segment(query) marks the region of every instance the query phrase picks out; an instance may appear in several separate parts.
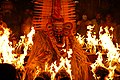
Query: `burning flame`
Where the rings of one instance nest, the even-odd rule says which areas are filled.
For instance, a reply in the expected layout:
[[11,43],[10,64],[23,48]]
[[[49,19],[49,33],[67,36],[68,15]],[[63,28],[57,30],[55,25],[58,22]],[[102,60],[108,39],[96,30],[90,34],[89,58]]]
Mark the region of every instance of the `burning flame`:
[[93,32],[93,28],[95,27],[90,25],[88,26],[87,27],[88,31],[87,32],[87,39],[86,37],[87,43],[87,48],[90,49],[90,52],[95,54],[96,52],[96,45],[98,45],[98,39],[96,39],[96,35],[92,34]]
[[[98,39],[96,39],[96,35],[92,34],[94,33],[93,30],[94,26],[88,25],[90,26],[87,26],[88,31],[87,32],[87,38],[84,38],[84,36],[81,37],[81,35],[79,33],[77,37],[76,37],[79,42],[82,46],[85,45],[87,47],[85,47],[87,52],[87,50],[90,50],[90,53],[95,54],[96,52],[96,45],[98,45]],[[85,42],[86,39],[87,42]]]
[[[19,44],[16,44],[15,48],[14,47],[13,49],[12,43],[13,42],[9,41],[10,33],[10,29],[6,28],[3,28],[4,32],[3,33],[0,37],[0,54],[1,54],[0,58],[0,62],[2,63],[6,63],[14,65],[16,68],[20,68],[23,67],[24,61],[25,56],[27,55],[27,51],[29,47],[29,46],[33,44],[32,37],[35,32],[34,27],[33,29],[33,26],[31,31],[27,36],[28,38],[25,37],[25,36],[21,36],[21,40],[17,43]],[[24,53],[22,54],[19,55],[21,56],[16,55],[18,54],[14,52],[14,51],[16,47],[20,47],[21,46],[24,45]]]
[[[94,76],[96,79],[95,71],[96,67],[100,66],[108,70],[109,72],[108,76],[104,79],[108,80],[112,80],[114,77],[114,71],[116,68],[116,63],[120,62],[119,61],[119,54],[118,50],[117,52],[118,48],[116,48],[112,41],[113,36],[112,38],[113,35],[110,35],[109,30],[108,32],[108,27],[106,27],[104,28],[105,32],[105,33],[102,34],[101,32],[103,31],[102,26],[100,29],[100,39],[99,39],[101,43],[99,44],[103,47],[102,48],[107,50],[107,54],[106,52],[107,56],[107,61],[106,59],[107,63],[107,65],[106,67],[104,63],[103,65],[103,58],[102,57],[103,53],[100,52],[96,54],[98,54],[98,57],[95,63],[91,65],[92,69],[93,74],[94,72]],[[113,30],[113,28],[110,29]]]
[[0,52],[1,56],[0,59],[1,63],[7,63],[11,64],[15,61],[13,60],[17,60],[13,57],[15,57],[14,53],[13,55],[12,52],[14,49],[13,47],[12,49],[12,42],[9,41],[9,37],[10,33],[9,31],[11,31],[7,28],[8,29],[3,28],[4,32],[5,33],[1,36],[0,37]]
[[[103,56],[102,58],[103,52],[105,55],[104,51],[100,51],[96,53],[98,56],[97,60],[91,65],[92,69],[93,75],[95,78],[98,78],[95,73],[96,68],[100,66],[108,70],[109,72],[108,76],[104,79],[108,80],[110,79],[112,80],[114,77],[114,70],[116,69],[116,65],[119,61],[120,63],[120,59],[119,57],[120,55],[118,51],[118,47],[116,48],[112,41],[113,35],[110,34],[108,28],[109,27],[104,27],[105,33],[102,34],[103,29],[101,27],[100,30],[100,36],[99,34],[100,39],[98,40],[95,35],[92,35],[92,31],[94,26],[88,26],[87,36],[89,36],[85,39],[87,40],[87,44],[86,45],[91,48],[91,46],[94,47],[94,52],[96,52],[96,46],[99,45],[103,48],[101,49],[106,49],[107,51],[106,56],[107,54],[107,67],[103,62]],[[14,65],[17,68],[21,68],[21,69],[25,68],[23,67],[25,56],[27,55],[29,47],[32,45],[33,45],[33,43],[32,39],[35,32],[34,28],[32,27],[30,32],[26,37],[25,35],[20,37],[21,38],[14,48],[12,45],[13,45],[11,41],[9,41],[10,34],[10,30],[7,28],[3,28],[4,32],[3,33],[0,37],[0,63],[6,63]],[[72,49],[67,50],[65,49],[61,49],[69,55],[66,57],[62,57],[61,56],[59,65],[58,67],[56,60],[55,62],[51,64],[50,68],[49,70],[48,65],[46,62],[45,67],[45,71],[49,71],[51,74],[51,80],[54,80],[55,76],[60,70],[65,69],[66,71],[70,76],[71,80],[72,80],[72,75],[71,64],[71,60],[70,60],[72,53]],[[24,46],[23,53],[18,55],[14,50],[17,48],[22,47],[20,46]],[[78,42],[79,40],[80,44],[85,44],[84,39],[86,38],[84,38],[79,35],[78,38]],[[37,71],[36,70],[36,75],[35,77],[39,74],[40,70],[40,68],[38,67],[36,67]],[[109,29],[113,31],[113,28],[112,27]]]
[[58,67],[55,60],[55,62],[51,64],[50,69],[51,76],[51,80],[54,80],[55,76],[60,70],[65,69],[66,71],[70,76],[71,80],[72,80],[71,66],[70,62],[72,61],[68,59],[72,58],[71,57],[72,51],[72,49],[69,49],[69,51],[63,50],[66,51],[68,53],[68,57],[63,58],[63,57],[60,58],[60,62]]
[[23,48],[24,52],[24,53],[20,55],[19,59],[17,63],[20,65],[18,66],[22,66],[24,63],[24,59],[27,54],[28,49],[30,45],[33,45],[32,37],[34,33],[35,35],[35,31],[33,27],[32,27],[30,32],[27,36],[27,41],[25,36],[21,36],[21,39],[23,39],[19,41],[18,46],[20,46],[24,45],[24,50]]
[[85,44],[84,40],[85,40],[84,36],[81,36],[81,35],[77,33],[78,36],[76,36],[77,39],[82,46]]
[[[108,31],[108,27],[107,26],[103,29],[104,28],[100,27],[99,35],[99,39],[96,39],[96,35],[92,34],[94,26],[89,26],[91,25],[87,26],[88,31],[87,32],[87,36],[86,40],[87,42],[85,43],[82,39],[80,35],[78,39],[78,40],[80,44],[84,44],[82,43],[86,44],[86,51],[88,49],[92,50],[90,52],[90,53],[94,53],[94,54],[98,55],[98,57],[96,61],[91,65],[92,69],[93,75],[95,78],[96,80],[96,78],[99,79],[95,73],[96,70],[99,66],[104,68],[105,69],[109,71],[109,73],[107,77],[105,77],[105,80],[112,80],[114,77],[114,70],[116,69],[116,65],[119,61],[120,63],[120,59],[119,57],[120,55],[118,51],[118,49],[119,51],[118,44],[116,48],[112,41],[113,37],[113,36],[114,35],[109,32],[114,30],[114,29],[112,26]],[[103,63],[103,59],[102,55],[105,54],[107,55],[107,61],[106,59],[107,64]],[[98,50],[100,51],[96,52],[96,46],[100,46],[102,47],[101,49],[103,50]],[[106,53],[105,51],[106,49]]]
[[[58,72],[63,69],[67,71],[66,72],[70,75],[71,80],[72,80],[72,73],[71,66],[71,62],[70,58],[73,56],[71,56],[72,52],[72,49],[69,49],[68,51],[65,49],[62,50],[68,54],[68,57],[63,58],[63,57],[60,58],[60,62],[58,66],[56,61],[54,62],[49,66],[48,65],[47,61],[45,64],[45,70],[43,71],[48,72],[51,74],[51,80],[55,80],[55,77]],[[41,72],[41,69],[38,67],[36,67],[36,71],[34,79],[38,76],[37,75]]]

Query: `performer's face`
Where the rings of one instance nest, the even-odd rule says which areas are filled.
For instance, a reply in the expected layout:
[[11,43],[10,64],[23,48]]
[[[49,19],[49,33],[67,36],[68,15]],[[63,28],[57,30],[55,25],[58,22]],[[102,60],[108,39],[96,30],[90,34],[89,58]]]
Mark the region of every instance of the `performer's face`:
[[50,24],[47,24],[48,33],[49,37],[53,38],[51,37],[53,37],[55,41],[56,42],[58,42],[56,44],[60,46],[58,47],[63,47],[64,44],[65,46],[65,37],[69,37],[67,36],[71,35],[72,25],[70,22],[66,23],[60,22],[56,22],[58,23],[54,23],[53,26],[50,22]]
[[60,23],[54,24],[54,30],[53,28],[54,32],[54,35],[58,44],[63,44],[63,36],[64,38],[63,29],[63,23],[59,22]]

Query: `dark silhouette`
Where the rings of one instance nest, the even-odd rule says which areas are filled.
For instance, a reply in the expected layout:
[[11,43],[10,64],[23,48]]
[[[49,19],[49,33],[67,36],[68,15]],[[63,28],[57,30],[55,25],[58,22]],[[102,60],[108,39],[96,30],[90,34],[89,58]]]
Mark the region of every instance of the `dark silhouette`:
[[0,80],[16,80],[16,71],[15,67],[9,64],[0,64]]

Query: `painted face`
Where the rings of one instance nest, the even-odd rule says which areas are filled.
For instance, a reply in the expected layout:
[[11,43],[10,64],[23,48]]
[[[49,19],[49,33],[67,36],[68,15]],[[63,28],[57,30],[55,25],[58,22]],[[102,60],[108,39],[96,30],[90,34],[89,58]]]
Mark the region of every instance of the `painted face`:
[[53,24],[54,28],[53,27],[54,35],[54,36],[57,42],[57,44],[63,44],[63,35],[64,37],[63,30],[63,23],[60,22],[58,23]]
[[70,35],[72,27],[72,24],[68,22],[68,23],[63,24],[62,22],[57,22],[59,23],[55,23],[52,25],[49,24],[47,28],[48,28],[49,35],[50,37],[54,37],[58,45],[62,46],[63,44],[64,46],[65,41],[65,37]]

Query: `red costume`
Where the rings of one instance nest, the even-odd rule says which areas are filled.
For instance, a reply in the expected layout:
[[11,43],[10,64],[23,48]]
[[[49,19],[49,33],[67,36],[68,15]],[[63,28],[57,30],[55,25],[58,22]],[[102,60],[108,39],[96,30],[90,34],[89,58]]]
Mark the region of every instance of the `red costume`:
[[[26,72],[28,76],[28,80],[33,80],[34,76],[35,73],[37,69],[35,68],[39,67],[41,70],[39,74],[43,73],[45,68],[45,63],[47,62],[49,66],[55,61],[57,61],[58,64],[59,62],[61,57],[68,57],[67,53],[63,52],[63,49],[70,50],[68,49],[72,49],[73,53],[71,59],[70,57],[71,63],[72,74],[73,80],[88,80],[88,70],[87,59],[88,59],[84,51],[83,51],[81,46],[75,37],[73,32],[75,25],[74,27],[75,21],[74,16],[72,11],[74,11],[74,6],[73,8],[74,2],[73,4],[72,0],[43,0],[43,2],[40,2],[40,0],[37,0],[36,4],[42,4],[42,8],[41,10],[46,12],[39,12],[43,14],[39,15],[42,18],[40,23],[38,24],[43,25],[41,28],[37,26],[36,30],[38,30],[35,35],[33,48],[32,49],[30,56],[28,60],[28,64],[26,66]],[[47,10],[49,11],[51,11],[47,13]],[[36,8],[34,9],[38,9],[40,8]],[[50,8],[48,9],[46,10],[46,8]],[[35,14],[38,15],[37,13]],[[35,25],[37,24],[36,22]],[[46,29],[45,27],[46,25]],[[37,76],[39,76],[38,74]],[[52,4],[54,5],[51,5]],[[45,18],[47,19],[44,19]]]

